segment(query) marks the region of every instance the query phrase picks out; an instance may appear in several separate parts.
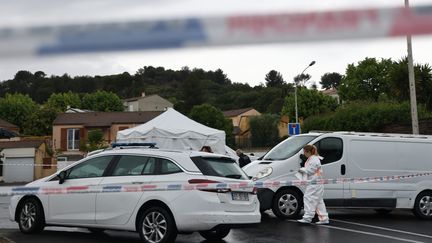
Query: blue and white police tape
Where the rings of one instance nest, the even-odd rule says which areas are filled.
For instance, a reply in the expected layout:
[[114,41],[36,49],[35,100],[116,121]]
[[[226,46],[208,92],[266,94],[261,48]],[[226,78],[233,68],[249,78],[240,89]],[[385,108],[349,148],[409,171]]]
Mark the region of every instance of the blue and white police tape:
[[56,167],[59,165],[55,164],[28,164],[22,163],[24,164],[20,163],[0,163],[0,166],[25,166],[42,167]]
[[353,183],[368,183],[381,182],[410,179],[418,177],[428,176],[432,176],[432,172],[424,172],[422,173],[418,173],[403,175],[401,175],[355,178],[345,178],[329,179],[307,180],[269,181],[255,181],[235,183],[221,183],[217,182],[213,183],[176,183],[178,184],[168,183],[147,184],[139,185],[116,185],[94,186],[64,186],[58,185],[50,187],[34,187],[30,186],[8,187],[0,187],[0,196],[25,195],[46,194],[70,194],[93,193],[107,193],[130,192],[161,191],[177,191],[181,190],[185,191],[196,190],[207,190],[211,189],[218,190],[228,189],[233,190],[251,188],[267,188],[289,186],[325,185],[328,184]]
[[287,12],[278,13],[205,17],[196,17],[167,20],[163,19],[155,20],[127,21],[61,25],[54,24],[45,26],[13,27],[0,28],[0,58],[31,55],[38,56],[86,52],[146,49],[177,48],[196,46],[216,46],[306,41],[318,41],[354,38],[377,38],[398,36],[428,34],[432,34],[432,5],[425,5],[408,8],[373,8],[315,12],[295,13]]

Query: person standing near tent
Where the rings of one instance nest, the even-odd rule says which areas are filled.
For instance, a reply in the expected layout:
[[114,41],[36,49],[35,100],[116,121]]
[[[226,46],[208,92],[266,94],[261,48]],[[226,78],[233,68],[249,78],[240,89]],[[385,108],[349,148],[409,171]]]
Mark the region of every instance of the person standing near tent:
[[[305,212],[302,219],[298,220],[299,223],[311,223],[315,213],[317,213],[319,220],[316,224],[329,224],[329,219],[328,215],[323,199],[324,189],[324,185],[308,185],[304,194],[303,201],[304,199],[304,210]],[[313,180],[322,179],[322,172],[320,158],[318,154],[317,149],[314,145],[306,145],[303,149],[304,154],[307,158],[304,167],[300,168],[299,172],[304,173],[308,180]]]
[[209,153],[213,153],[213,152],[210,146],[203,146],[200,150],[200,151]]
[[243,152],[241,149],[237,149],[236,152],[236,153],[239,158],[239,165],[241,168],[250,163],[251,161],[249,157],[245,154]]

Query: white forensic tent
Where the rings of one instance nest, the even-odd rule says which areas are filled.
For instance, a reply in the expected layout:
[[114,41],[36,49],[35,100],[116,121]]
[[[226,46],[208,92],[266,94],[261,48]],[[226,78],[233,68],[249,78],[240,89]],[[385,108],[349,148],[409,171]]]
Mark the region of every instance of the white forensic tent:
[[210,146],[215,153],[221,154],[225,154],[235,159],[236,156],[230,148],[225,145],[225,131],[208,127],[189,118],[169,107],[165,112],[144,124],[128,129],[120,131],[117,134],[116,143],[147,143],[154,142],[158,148],[186,150],[193,150],[198,151],[204,146]]

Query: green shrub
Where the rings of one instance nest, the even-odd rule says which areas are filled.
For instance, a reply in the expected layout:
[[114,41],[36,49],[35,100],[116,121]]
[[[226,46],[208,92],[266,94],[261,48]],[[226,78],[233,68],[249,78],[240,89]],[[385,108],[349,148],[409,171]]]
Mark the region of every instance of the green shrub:
[[[309,117],[304,122],[302,131],[307,132],[311,130],[343,131],[379,132],[385,125],[391,124],[407,122],[411,121],[410,106],[408,102],[399,103],[393,102],[381,102],[377,103],[363,102],[353,102],[340,107],[334,112],[322,115]],[[424,105],[419,105],[418,110],[419,118],[426,118],[431,117],[431,113],[427,112]]]

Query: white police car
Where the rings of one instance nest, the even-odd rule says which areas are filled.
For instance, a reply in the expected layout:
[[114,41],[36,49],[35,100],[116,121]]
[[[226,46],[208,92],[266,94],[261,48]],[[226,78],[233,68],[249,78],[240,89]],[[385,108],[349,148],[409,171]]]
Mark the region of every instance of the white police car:
[[[116,230],[137,231],[144,242],[173,242],[178,233],[187,233],[197,231],[206,239],[215,240],[224,238],[233,226],[260,222],[259,202],[254,188],[243,189],[201,190],[174,190],[134,192],[122,192],[67,194],[30,194],[23,196],[13,196],[9,207],[11,220],[18,222],[21,233],[36,233],[42,231],[45,226],[65,226],[84,227],[93,232],[100,232],[106,229]],[[235,161],[225,156],[201,152],[161,150],[160,149],[131,148],[106,150],[88,157],[69,166],[53,175],[26,185],[26,187],[50,187],[75,189],[90,186],[103,186],[152,185],[160,183],[179,184],[242,182],[249,182],[247,175],[239,168]]]

